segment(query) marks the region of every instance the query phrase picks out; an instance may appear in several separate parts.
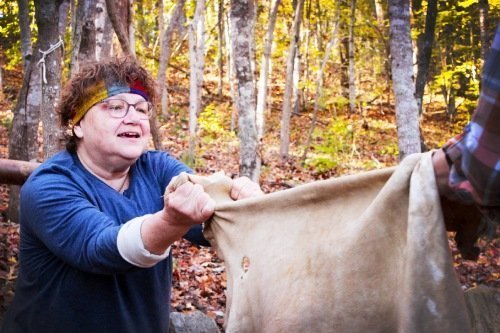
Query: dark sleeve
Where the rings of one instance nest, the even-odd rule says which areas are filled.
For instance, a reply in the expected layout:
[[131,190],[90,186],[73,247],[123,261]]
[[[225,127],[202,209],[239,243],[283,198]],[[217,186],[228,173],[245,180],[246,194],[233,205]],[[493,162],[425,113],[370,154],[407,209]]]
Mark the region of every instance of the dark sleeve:
[[197,245],[204,246],[208,247],[210,244],[205,238],[203,234],[203,229],[202,225],[194,225],[186,234],[183,238]]

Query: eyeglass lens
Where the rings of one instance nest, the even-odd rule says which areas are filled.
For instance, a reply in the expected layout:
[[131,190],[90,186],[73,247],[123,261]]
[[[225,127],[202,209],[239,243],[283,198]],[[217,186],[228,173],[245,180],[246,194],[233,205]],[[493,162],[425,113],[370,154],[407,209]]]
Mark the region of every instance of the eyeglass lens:
[[123,100],[119,99],[111,99],[103,102],[109,112],[110,116],[116,118],[122,118],[126,116],[130,110],[130,107],[133,106],[136,111],[139,115],[141,119],[149,119],[152,113],[152,104],[147,101],[141,101],[135,104],[131,104]]

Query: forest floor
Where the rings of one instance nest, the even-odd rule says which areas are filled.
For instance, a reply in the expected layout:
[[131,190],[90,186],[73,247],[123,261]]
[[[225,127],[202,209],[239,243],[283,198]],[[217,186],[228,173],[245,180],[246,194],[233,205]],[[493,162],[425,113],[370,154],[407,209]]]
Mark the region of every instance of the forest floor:
[[[334,118],[331,111],[322,110],[319,114],[317,127],[326,131],[334,120],[346,125],[346,140],[335,152],[335,163],[326,171],[320,172],[301,163],[302,147],[306,141],[311,122],[311,113],[305,112],[292,116],[290,158],[283,162],[279,155],[280,104],[271,104],[271,110],[267,116],[267,130],[261,151],[263,162],[261,180],[261,186],[265,192],[274,192],[312,181],[365,171],[371,169],[389,167],[397,164],[397,143],[394,109],[382,107],[367,108],[362,115],[338,115]],[[200,310],[216,320],[222,326],[224,316],[226,279],[224,265],[212,249],[194,246],[186,241],[178,241],[173,248],[174,260],[174,282],[172,296],[172,310],[184,312]],[[197,152],[198,159],[194,168],[200,174],[209,174],[221,170],[231,176],[238,175],[238,156],[239,144],[236,135],[228,133],[228,116],[223,116],[224,129],[201,129]],[[449,242],[453,257],[456,274],[464,290],[483,284],[500,288],[500,250],[498,238],[492,240],[480,239],[478,243],[481,253],[476,261],[463,260],[456,248],[451,232]],[[9,223],[6,219],[9,191],[7,186],[0,184],[0,320],[14,293],[14,285],[17,274],[19,234],[17,225]],[[185,104],[173,109],[172,116],[161,129],[165,149],[182,160],[188,148],[187,117]],[[452,126],[443,112],[437,109],[424,113],[422,130],[428,148],[437,148],[454,134]],[[12,102],[0,101],[0,158],[8,158],[8,120],[11,115]],[[222,102],[216,112],[228,114],[232,107],[226,102]],[[317,138],[313,142],[319,146],[323,139]],[[317,153],[312,148],[311,153]]]

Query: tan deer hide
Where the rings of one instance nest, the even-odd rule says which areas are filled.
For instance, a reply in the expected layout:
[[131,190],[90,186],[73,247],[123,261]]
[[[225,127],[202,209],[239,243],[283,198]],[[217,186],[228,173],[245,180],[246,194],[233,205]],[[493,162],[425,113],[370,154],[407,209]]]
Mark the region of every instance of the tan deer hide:
[[204,234],[225,262],[227,273],[227,303],[225,323],[226,332],[425,332],[469,332],[469,327],[463,295],[454,273],[430,156],[426,153],[409,156],[397,167],[315,182],[263,196],[236,201],[229,199],[230,179],[218,173],[209,177],[187,176],[193,182],[202,184],[217,203],[215,215],[206,224]]

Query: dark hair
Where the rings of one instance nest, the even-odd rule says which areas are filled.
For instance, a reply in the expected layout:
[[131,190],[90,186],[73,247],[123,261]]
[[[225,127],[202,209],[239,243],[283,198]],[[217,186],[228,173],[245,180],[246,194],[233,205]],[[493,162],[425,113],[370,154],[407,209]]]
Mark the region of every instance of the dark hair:
[[[88,63],[81,67],[78,73],[72,76],[69,81],[65,84],[61,94],[61,99],[57,109],[60,115],[61,126],[69,130],[72,125],[72,121],[78,109],[91,97],[89,93],[96,84],[105,80],[109,82],[110,80],[122,83],[131,84],[138,81],[141,83],[148,97],[149,101],[155,105],[157,96],[155,82],[147,70],[140,65],[136,60],[130,57],[114,57],[103,61]],[[76,152],[76,144],[78,139],[72,131],[67,131],[66,140],[66,149],[71,152]]]

